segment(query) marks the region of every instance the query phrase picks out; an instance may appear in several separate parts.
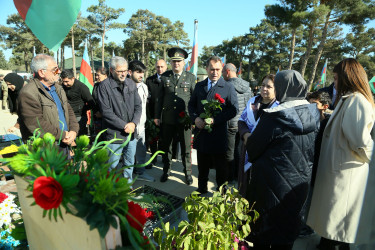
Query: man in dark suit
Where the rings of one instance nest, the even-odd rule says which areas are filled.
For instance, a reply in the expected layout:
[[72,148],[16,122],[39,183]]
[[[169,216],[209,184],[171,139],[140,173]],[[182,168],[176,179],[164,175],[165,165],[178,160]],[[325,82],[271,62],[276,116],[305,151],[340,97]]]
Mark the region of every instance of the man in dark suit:
[[[161,81],[161,75],[166,71],[167,67],[167,66],[166,62],[162,59],[161,59],[156,62],[155,68],[157,73],[151,76],[146,79],[146,84],[148,88],[149,94],[146,111],[147,113],[147,118],[150,119],[154,120],[155,124],[157,121],[155,114],[156,103],[158,102],[159,95],[162,89],[163,85]],[[153,138],[147,138],[147,141],[153,140],[153,142],[149,144],[151,153],[154,154],[158,149],[158,144],[159,142]],[[146,166],[146,168],[151,168],[153,163],[154,165],[158,159],[156,157],[149,166]],[[155,125],[160,126],[160,123]],[[147,136],[147,132],[146,130],[146,134]]]
[[[209,168],[216,168],[216,175],[217,189],[227,181],[227,175],[225,155],[227,148],[227,122],[234,117],[239,112],[238,107],[238,102],[236,92],[233,85],[225,82],[221,77],[222,71],[222,62],[220,58],[216,56],[212,56],[207,61],[206,67],[208,78],[201,82],[197,83],[196,87],[192,95],[188,105],[189,113],[192,121],[196,127],[194,133],[194,147],[197,151],[198,168],[199,172],[198,179],[198,191],[202,194],[207,193],[207,187]],[[212,101],[217,93],[226,101],[222,105],[222,109],[217,115],[213,117],[212,131],[208,132],[205,128],[206,123],[200,116],[204,112],[204,104],[202,104],[202,100]]]
[[158,100],[156,103],[156,124],[159,124],[161,117],[162,139],[162,149],[165,153],[163,156],[163,174],[160,179],[161,182],[166,182],[170,174],[170,168],[172,157],[172,141],[174,136],[177,135],[177,141],[179,141],[181,145],[181,151],[182,161],[184,168],[185,178],[188,185],[192,184],[193,180],[191,176],[192,172],[191,167],[191,126],[186,126],[182,123],[180,118],[181,112],[187,113],[187,106],[195,86],[196,79],[194,75],[188,72],[183,71],[185,63],[184,62],[188,55],[186,51],[180,48],[172,48],[168,50],[168,55],[171,59],[172,70],[165,72],[161,77],[163,87],[159,94]]

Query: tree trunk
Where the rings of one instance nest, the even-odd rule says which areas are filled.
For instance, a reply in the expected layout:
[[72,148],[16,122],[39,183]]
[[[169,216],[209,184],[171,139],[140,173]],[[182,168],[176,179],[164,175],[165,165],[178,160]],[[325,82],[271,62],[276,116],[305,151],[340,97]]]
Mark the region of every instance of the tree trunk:
[[163,49],[163,57],[164,61],[167,61],[166,56],[167,55],[166,50],[166,46],[164,46]]
[[[147,56],[145,58],[145,65],[148,65],[149,58],[148,53],[147,51]],[[148,67],[146,67],[146,70],[144,75],[144,79],[147,79],[148,75]]]
[[288,69],[290,70],[292,69],[294,54],[295,47],[296,33],[297,28],[294,28],[292,32],[291,45],[289,58],[289,62]]
[[301,67],[300,72],[303,78],[304,76],[308,60],[310,56],[313,44],[313,39],[315,27],[315,22],[313,22],[309,27],[309,32],[308,43],[307,48],[305,54],[302,59],[301,63]]
[[65,47],[63,47],[62,52],[62,69],[65,69]]
[[248,78],[249,82],[252,80],[250,76],[251,76],[250,71],[251,73],[251,64],[253,60],[255,54],[254,47],[251,52],[249,57],[249,61],[247,62],[249,62],[248,67]]
[[94,56],[93,51],[93,47],[91,43],[91,38],[89,38],[89,49],[91,57],[91,66],[94,78],[95,80],[95,72],[96,74],[95,70],[94,59],[93,60]]
[[104,41],[106,29],[106,18],[105,18],[103,23],[103,27],[102,42],[102,67],[104,67]]
[[327,14],[325,24],[323,30],[322,36],[317,52],[315,56],[311,74],[310,78],[308,82],[308,90],[310,89],[315,77],[316,70],[322,53],[323,51],[327,35],[328,28],[331,11]]
[[57,51],[56,56],[57,54],[56,58],[58,67],[59,67],[59,60],[60,62],[59,57],[59,53],[60,47]]
[[75,57],[74,38],[74,31],[72,26],[71,30],[72,34],[72,40],[71,38],[72,46],[72,66],[74,77],[76,77],[76,70]]
[[143,64],[145,60],[145,49],[144,45],[145,41],[144,36],[142,36],[142,56],[141,60]]
[[23,53],[24,55],[24,59],[25,71],[28,72],[27,56],[27,52],[25,49]]

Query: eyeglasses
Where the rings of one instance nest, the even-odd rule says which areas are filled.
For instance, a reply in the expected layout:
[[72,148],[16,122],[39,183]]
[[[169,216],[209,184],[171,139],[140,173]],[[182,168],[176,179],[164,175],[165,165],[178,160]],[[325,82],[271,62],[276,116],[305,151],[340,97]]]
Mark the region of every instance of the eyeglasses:
[[53,73],[55,75],[59,74],[60,70],[58,67],[56,67],[50,70],[49,71]]
[[126,74],[124,73],[128,72],[128,70],[120,71],[115,70],[116,73],[119,74]]

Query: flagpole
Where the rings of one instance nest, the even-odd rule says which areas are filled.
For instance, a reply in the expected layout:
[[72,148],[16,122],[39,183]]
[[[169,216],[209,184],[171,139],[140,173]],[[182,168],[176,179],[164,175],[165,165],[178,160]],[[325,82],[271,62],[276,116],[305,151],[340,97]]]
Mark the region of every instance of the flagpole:
[[193,73],[197,78],[198,64],[198,41],[197,39],[198,21],[196,18],[194,21],[194,37],[192,53],[191,57],[190,68],[190,72]]

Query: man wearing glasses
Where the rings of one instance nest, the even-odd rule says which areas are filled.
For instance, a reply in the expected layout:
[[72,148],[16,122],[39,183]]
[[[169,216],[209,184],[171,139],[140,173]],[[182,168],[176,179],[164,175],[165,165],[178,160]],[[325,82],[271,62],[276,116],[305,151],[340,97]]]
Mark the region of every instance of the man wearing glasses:
[[33,134],[34,130],[39,128],[42,135],[48,132],[55,136],[57,140],[61,138],[60,146],[68,153],[67,146],[72,144],[76,137],[79,127],[72,108],[69,104],[63,88],[58,83],[61,71],[60,71],[54,58],[48,55],[42,54],[38,54],[31,60],[31,69],[34,75],[33,79],[21,89],[18,99],[18,120],[23,140],[25,141]]
[[[121,139],[107,146],[110,148],[110,157],[109,162],[112,162],[111,169],[116,169],[121,157],[123,166],[130,166],[134,165],[134,160],[136,149],[136,141],[134,138],[134,132],[136,125],[138,125],[140,121],[142,110],[142,102],[137,90],[136,83],[129,78],[126,78],[128,73],[128,62],[122,57],[115,56],[110,61],[110,76],[101,83],[98,88],[98,98],[100,110],[102,114],[103,124],[103,129],[107,129],[104,136],[106,141],[116,138]],[[132,180],[133,167],[124,169],[124,177],[128,179],[130,183]],[[121,146],[129,136],[131,136],[129,143],[125,147],[121,148]]]

